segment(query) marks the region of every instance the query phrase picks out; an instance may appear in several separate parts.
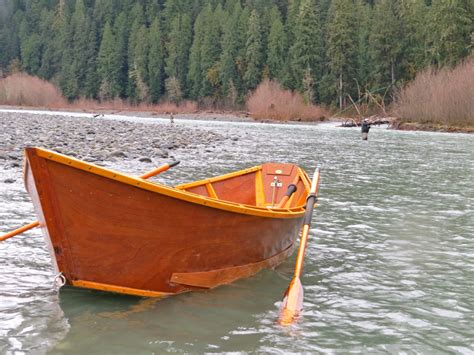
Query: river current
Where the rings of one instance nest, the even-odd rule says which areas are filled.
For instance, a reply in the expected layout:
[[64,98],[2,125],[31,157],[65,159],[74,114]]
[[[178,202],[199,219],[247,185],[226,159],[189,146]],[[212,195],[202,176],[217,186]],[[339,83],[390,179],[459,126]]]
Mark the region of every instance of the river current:
[[[64,288],[58,293],[53,286],[54,275],[49,253],[38,229],[0,243],[0,353],[102,354],[217,353],[447,353],[474,354],[474,135],[419,132],[402,132],[375,127],[371,129],[368,141],[361,141],[359,129],[339,128],[333,124],[297,125],[207,121],[175,120],[175,125],[205,128],[234,138],[194,150],[177,150],[173,154],[182,164],[157,178],[161,182],[172,185],[234,171],[269,161],[297,163],[311,174],[316,165],[321,164],[321,180],[319,205],[314,214],[302,279],[305,292],[304,309],[297,323],[289,327],[277,325],[278,306],[291,278],[295,259],[295,254],[275,270],[266,270],[253,277],[209,291],[185,294],[158,301],[68,288]],[[20,175],[12,185],[3,182],[14,173],[0,166],[0,232],[5,232],[36,219]],[[114,161],[106,166],[138,175],[145,168],[132,161]],[[172,127],[166,119],[107,117],[104,119],[126,119]]]

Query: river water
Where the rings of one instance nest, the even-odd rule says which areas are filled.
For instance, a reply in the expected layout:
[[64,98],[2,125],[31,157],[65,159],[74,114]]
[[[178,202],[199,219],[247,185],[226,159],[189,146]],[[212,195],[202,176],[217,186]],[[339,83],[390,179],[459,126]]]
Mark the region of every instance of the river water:
[[[289,328],[277,325],[278,305],[291,277],[295,255],[275,270],[262,272],[255,276],[211,291],[185,294],[160,301],[63,288],[59,295],[53,288],[53,271],[48,253],[39,231],[34,230],[0,244],[0,353],[107,354],[148,354],[168,352],[189,353],[363,353],[474,353],[474,135],[416,132],[400,132],[375,127],[371,130],[368,141],[361,141],[359,129],[339,128],[332,124],[310,125],[291,125],[179,120],[176,125],[206,128],[238,139],[201,148],[197,151],[177,151],[174,156],[183,162],[157,180],[169,184],[176,184],[236,170],[269,161],[293,162],[312,172],[318,162],[323,166],[319,205],[314,215],[302,280],[305,289],[304,310],[298,322]],[[5,231],[34,220],[33,210],[19,176],[13,184],[2,183],[13,173],[0,167],[0,227]],[[137,164],[125,161],[110,163],[113,168],[136,174]],[[170,126],[167,121],[154,118],[140,121]]]

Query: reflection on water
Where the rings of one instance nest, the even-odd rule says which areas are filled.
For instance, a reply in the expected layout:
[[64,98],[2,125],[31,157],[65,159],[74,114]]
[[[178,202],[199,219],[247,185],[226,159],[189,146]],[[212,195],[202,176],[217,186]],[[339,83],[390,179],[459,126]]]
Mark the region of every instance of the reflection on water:
[[[53,272],[46,248],[38,231],[34,230],[0,244],[0,353],[10,351],[66,353],[159,353],[165,351],[188,352],[309,352],[354,351],[399,352],[403,351],[472,353],[474,346],[473,324],[474,246],[474,182],[474,137],[470,135],[390,131],[374,127],[367,142],[361,141],[357,129],[338,129],[332,125],[306,126],[180,121],[178,125],[205,127],[238,137],[238,141],[229,140],[225,146],[203,147],[199,152],[183,150],[174,153],[182,164],[156,179],[167,184],[176,184],[236,170],[268,161],[296,162],[311,173],[317,162],[323,163],[319,206],[315,213],[302,280],[305,291],[305,308],[298,324],[288,328],[276,324],[279,301],[292,275],[294,256],[275,271],[264,271],[251,278],[207,292],[185,294],[159,301],[65,288],[58,295],[52,288]],[[3,170],[0,166],[0,230],[9,230],[36,219],[19,177],[20,170]],[[125,162],[109,163],[111,167],[131,173],[146,171],[151,167],[147,163]],[[2,182],[16,174],[16,182],[11,185]],[[166,124],[159,120],[150,119],[150,124]]]

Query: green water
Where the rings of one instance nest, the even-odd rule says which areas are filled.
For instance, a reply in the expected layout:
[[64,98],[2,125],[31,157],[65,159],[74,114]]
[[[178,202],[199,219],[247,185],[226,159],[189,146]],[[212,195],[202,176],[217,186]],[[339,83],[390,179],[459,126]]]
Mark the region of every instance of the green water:
[[[59,295],[52,287],[53,272],[46,248],[37,230],[0,245],[0,353],[107,354],[126,354],[230,352],[237,353],[348,353],[450,353],[473,354],[474,347],[474,139],[472,135],[393,131],[374,127],[367,142],[361,142],[359,130],[337,128],[332,125],[302,126],[207,122],[177,122],[181,125],[203,127],[238,137],[237,141],[230,140],[223,146],[179,151],[174,155],[183,162],[179,167],[162,176],[159,181],[174,184],[232,171],[267,161],[295,162],[311,172],[319,161],[322,165],[320,204],[314,216],[302,281],[305,289],[304,312],[293,327],[281,327],[276,322],[280,299],[291,277],[294,256],[274,271],[264,271],[253,277],[207,292],[185,294],[160,301],[121,296],[71,289],[62,289]],[[18,178],[18,184],[0,184],[0,226],[13,227],[34,219],[32,208]],[[136,163],[123,161],[109,164],[114,168],[136,173]],[[0,182],[8,174],[0,168]],[[166,124],[157,119],[149,124]]]

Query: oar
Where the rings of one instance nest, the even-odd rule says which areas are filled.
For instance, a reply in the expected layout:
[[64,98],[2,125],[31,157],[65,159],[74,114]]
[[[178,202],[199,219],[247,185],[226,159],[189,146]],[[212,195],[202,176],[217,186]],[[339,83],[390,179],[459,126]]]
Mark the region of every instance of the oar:
[[300,178],[298,174],[294,179],[290,185],[288,185],[287,191],[277,206],[277,208],[284,208],[284,207],[290,198],[297,190],[297,185],[299,181]]
[[[26,231],[34,228],[40,225],[39,221],[35,221],[27,225],[21,227],[6,234],[2,236],[0,236],[0,242],[20,234]],[[147,179],[151,177],[159,174],[179,164],[181,162],[179,161],[174,161],[170,163],[167,163],[151,171],[140,176],[141,179]]]
[[303,301],[304,291],[300,279],[309,232],[314,205],[317,199],[317,195],[320,178],[320,168],[317,167],[313,176],[311,187],[307,198],[306,209],[298,253],[293,277],[285,294],[280,311],[279,323],[283,325],[291,325],[303,307]]
[[179,164],[181,162],[179,161],[173,161],[173,162],[165,164],[151,171],[140,176],[141,179],[147,179],[151,177],[159,174]]

